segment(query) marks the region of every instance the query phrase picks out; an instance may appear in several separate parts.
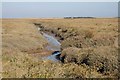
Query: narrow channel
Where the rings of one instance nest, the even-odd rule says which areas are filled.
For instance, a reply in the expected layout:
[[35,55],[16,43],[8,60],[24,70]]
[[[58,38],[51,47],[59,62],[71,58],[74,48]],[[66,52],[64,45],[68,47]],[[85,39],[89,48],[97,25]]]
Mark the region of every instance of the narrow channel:
[[[50,50],[54,52],[50,54],[52,55],[44,57],[41,59],[54,61],[56,62],[61,60],[60,59],[59,57],[61,53],[60,50],[61,52],[61,45],[59,41],[52,35],[50,35],[46,33],[42,32],[42,34],[47,41],[48,41],[48,45],[46,47],[47,50]],[[38,30],[40,30],[39,28]]]
[[61,45],[59,41],[54,37],[45,33],[43,33],[43,35],[48,42],[48,46],[46,48],[49,50],[56,51],[60,51]]

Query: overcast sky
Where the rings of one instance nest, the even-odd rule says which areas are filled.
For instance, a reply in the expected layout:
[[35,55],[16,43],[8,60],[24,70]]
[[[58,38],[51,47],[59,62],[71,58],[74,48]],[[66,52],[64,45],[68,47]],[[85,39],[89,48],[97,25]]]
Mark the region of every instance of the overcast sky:
[[74,17],[72,16],[85,17],[117,17],[118,15],[118,3],[116,2],[73,2],[75,3],[71,2],[3,2],[2,5],[2,17],[5,18],[43,18],[62,17],[71,16]]

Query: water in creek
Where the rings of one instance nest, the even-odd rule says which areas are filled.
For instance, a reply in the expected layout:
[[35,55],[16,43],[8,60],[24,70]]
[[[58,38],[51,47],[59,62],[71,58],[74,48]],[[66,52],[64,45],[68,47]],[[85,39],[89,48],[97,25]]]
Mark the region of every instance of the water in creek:
[[55,52],[52,53],[52,55],[42,58],[45,59],[53,61],[59,61],[58,56],[58,55],[62,54],[60,52],[61,45],[59,41],[58,43],[58,40],[54,37],[45,33],[43,33],[43,35],[48,42],[48,44],[46,48],[47,50],[51,50]]
[[47,39],[48,43],[48,46],[46,47],[48,50],[59,51],[60,51],[61,44],[59,44],[61,43],[57,41],[57,39],[52,36],[49,35],[45,33],[43,33],[43,36]]

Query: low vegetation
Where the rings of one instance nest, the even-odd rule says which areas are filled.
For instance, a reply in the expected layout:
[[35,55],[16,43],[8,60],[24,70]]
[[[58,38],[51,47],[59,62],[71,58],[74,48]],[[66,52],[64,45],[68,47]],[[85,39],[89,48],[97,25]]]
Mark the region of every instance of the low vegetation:
[[[87,19],[81,18],[79,19],[3,19],[2,39],[3,41],[2,45],[3,59],[3,77],[19,77],[46,78],[117,78],[119,74],[118,73],[118,42],[118,25],[117,18],[89,18]],[[57,39],[61,42],[61,45],[62,49],[60,57],[63,58],[62,62],[55,63],[48,60],[40,60],[41,56],[50,54],[50,51],[45,51],[45,47],[47,44],[47,42],[37,29],[39,27],[40,27],[42,31],[54,34]]]

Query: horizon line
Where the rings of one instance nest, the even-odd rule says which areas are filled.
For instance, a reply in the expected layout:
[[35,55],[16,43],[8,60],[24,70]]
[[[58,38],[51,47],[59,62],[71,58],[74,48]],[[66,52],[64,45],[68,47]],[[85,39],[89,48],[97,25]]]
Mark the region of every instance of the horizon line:
[[13,17],[15,18],[10,17],[6,18],[8,17],[4,18],[0,18],[1,19],[31,19],[29,18],[34,19],[75,19],[88,18],[94,18],[92,19],[97,18],[120,18],[120,17],[78,17],[80,18],[74,17],[69,17],[71,18],[67,17],[69,18],[65,17],[37,17],[39,18],[33,17]]

